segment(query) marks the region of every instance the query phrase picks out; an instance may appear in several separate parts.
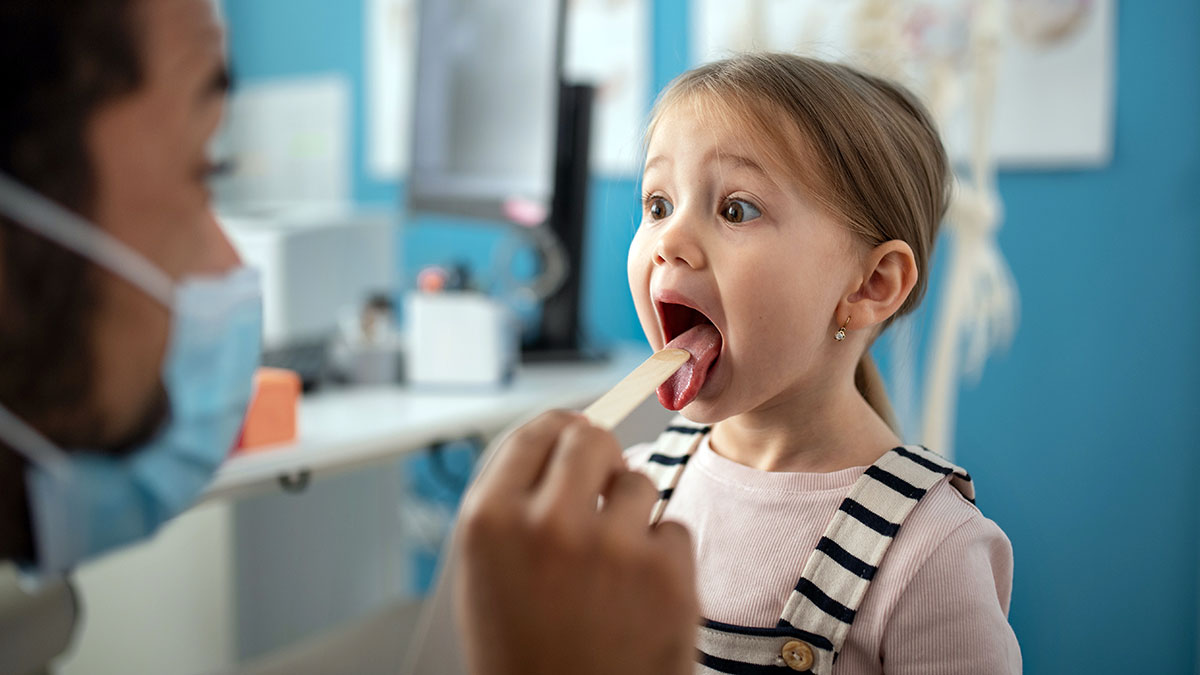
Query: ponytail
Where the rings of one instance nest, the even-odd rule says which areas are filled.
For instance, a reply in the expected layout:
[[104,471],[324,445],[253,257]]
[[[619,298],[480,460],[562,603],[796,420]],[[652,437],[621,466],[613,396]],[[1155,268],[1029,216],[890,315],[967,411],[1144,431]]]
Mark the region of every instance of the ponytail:
[[857,389],[875,411],[888,425],[895,432],[899,435],[899,427],[881,376],[869,352],[865,352],[855,371],[855,384]]

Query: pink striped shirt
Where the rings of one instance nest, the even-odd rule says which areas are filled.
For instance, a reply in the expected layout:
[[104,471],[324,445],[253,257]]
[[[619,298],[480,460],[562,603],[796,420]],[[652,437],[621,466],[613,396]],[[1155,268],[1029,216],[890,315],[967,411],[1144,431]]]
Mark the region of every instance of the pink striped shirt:
[[[1019,645],[1007,620],[1013,565],[1011,545],[1002,530],[944,481],[929,492],[911,512],[888,551],[860,607],[834,669],[834,675],[940,675],[1021,673]],[[706,437],[683,473],[665,512],[666,518],[685,524],[691,532],[697,556],[698,588],[702,612],[706,619],[752,627],[774,627],[807,559],[847,493],[866,467],[856,467],[830,473],[765,472],[745,466],[714,453]],[[631,448],[626,455],[632,465],[640,465],[653,449],[652,443]]]

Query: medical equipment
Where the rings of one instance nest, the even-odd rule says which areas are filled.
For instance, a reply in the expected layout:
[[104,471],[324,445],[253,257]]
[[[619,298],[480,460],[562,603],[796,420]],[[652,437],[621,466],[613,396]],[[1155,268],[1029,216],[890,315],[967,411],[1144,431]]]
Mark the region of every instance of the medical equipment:
[[645,399],[674,374],[691,358],[691,353],[682,349],[664,349],[654,354],[623,379],[608,392],[582,412],[596,426],[611,431],[635,410]]
[[347,312],[341,319],[339,333],[332,347],[333,364],[339,380],[358,385],[387,385],[401,379],[401,367],[404,350],[403,335],[397,325],[393,302],[387,295],[378,294],[369,298],[365,304],[351,312]]
[[563,76],[565,0],[538,0],[515,4],[499,0],[424,0],[420,6],[420,24],[414,121],[412,170],[407,183],[409,209],[515,224],[514,233],[532,243],[542,273],[527,289],[543,305],[536,337],[525,345],[527,354],[555,358],[579,357],[579,323],[593,86],[567,83]]
[[318,382],[327,371],[329,343],[338,331],[340,319],[349,311],[356,311],[372,294],[391,293],[396,286],[396,263],[400,241],[390,213],[336,208],[299,207],[227,210],[220,213],[219,218],[246,264],[260,270],[263,279],[264,341],[263,365],[298,371],[306,388]]
[[70,645],[80,613],[80,604],[75,590],[70,582],[63,578],[48,579],[35,585],[22,578],[16,567],[10,564],[0,565],[0,673],[24,673],[47,672],[49,663],[67,650]]

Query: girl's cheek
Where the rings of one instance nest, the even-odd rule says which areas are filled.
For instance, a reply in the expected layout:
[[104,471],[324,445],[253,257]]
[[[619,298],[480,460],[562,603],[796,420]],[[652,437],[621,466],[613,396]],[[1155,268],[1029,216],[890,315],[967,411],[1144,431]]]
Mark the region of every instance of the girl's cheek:
[[627,261],[627,272],[631,290],[636,296],[639,290],[644,291],[646,289],[639,289],[639,285],[645,287],[646,277],[648,273],[649,261],[646,256],[647,254],[648,238],[645,234],[645,228],[639,228],[630,245]]
[[652,245],[652,240],[643,234],[645,229],[639,229],[630,246],[627,262],[628,282],[638,318],[646,337],[654,349],[660,349],[657,321],[649,294],[651,264],[648,246]]

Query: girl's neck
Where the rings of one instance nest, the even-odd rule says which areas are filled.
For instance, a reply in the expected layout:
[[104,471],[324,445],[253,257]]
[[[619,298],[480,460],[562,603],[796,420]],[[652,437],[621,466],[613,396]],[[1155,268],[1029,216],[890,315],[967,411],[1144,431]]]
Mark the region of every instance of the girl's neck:
[[848,385],[815,392],[790,393],[752,411],[726,419],[715,425],[710,439],[714,452],[741,464],[766,471],[813,472],[822,473],[871,464],[887,451],[900,444],[899,438],[855,388],[853,381],[847,377]]

